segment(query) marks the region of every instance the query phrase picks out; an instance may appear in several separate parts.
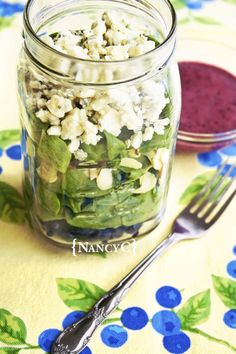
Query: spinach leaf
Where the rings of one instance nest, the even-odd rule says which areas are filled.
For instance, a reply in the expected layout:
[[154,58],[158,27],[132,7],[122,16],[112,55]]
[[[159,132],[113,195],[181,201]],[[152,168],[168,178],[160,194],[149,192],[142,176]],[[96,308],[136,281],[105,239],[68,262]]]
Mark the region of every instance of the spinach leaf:
[[119,156],[126,150],[126,146],[124,142],[113,135],[105,131],[104,133],[106,138],[107,144],[108,157],[111,161]]
[[117,214],[122,216],[122,224],[126,226],[131,226],[135,224],[143,222],[153,217],[157,214],[159,206],[159,201],[160,197],[158,192],[153,190],[144,194],[134,195],[129,197],[122,203],[117,206],[116,210]]
[[107,148],[105,139],[101,139],[95,146],[93,145],[88,145],[84,143],[81,146],[82,149],[88,154],[87,161],[102,162],[108,160]]
[[53,192],[44,187],[42,183],[39,182],[37,188],[37,195],[40,205],[44,210],[49,212],[51,215],[56,216],[59,214],[61,208],[61,204],[59,199],[56,194],[56,193]]
[[51,136],[47,135],[43,130],[39,144],[38,150],[38,154],[41,160],[45,161],[46,162],[57,170],[63,173],[65,173],[69,165],[71,158],[71,154],[68,149],[67,145],[64,141],[59,138],[55,136]]
[[75,170],[68,170],[64,176],[63,183],[63,190],[67,196],[72,197],[78,198],[83,197],[97,197],[108,194],[110,190],[104,191],[100,190],[97,186],[96,180],[91,180],[87,177],[83,171],[78,169],[73,169]]
[[148,38],[148,40],[153,41],[155,42],[155,46],[156,48],[160,45],[160,41],[155,37],[152,35],[146,35],[144,36]]
[[95,214],[97,213],[85,212],[83,212],[76,215],[71,214],[67,212],[66,215],[66,219],[67,223],[73,226],[81,228],[99,229],[110,228],[115,228],[120,226],[121,224],[121,218],[117,215],[108,215],[107,209],[106,211],[107,212],[100,215]]
[[166,127],[164,135],[158,135],[155,133],[152,139],[152,140],[144,142],[142,144],[140,148],[140,152],[145,154],[155,149],[166,147],[168,147],[171,139],[172,130],[170,126]]
[[84,200],[84,198],[66,198],[65,203],[75,214],[81,212],[81,208],[83,204]]

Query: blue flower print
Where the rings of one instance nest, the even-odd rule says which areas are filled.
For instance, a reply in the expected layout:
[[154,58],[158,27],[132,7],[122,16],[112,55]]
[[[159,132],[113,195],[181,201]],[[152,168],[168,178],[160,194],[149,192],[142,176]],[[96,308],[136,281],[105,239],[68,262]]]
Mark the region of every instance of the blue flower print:
[[234,278],[236,278],[236,260],[229,262],[227,266],[227,271],[230,276]]
[[124,345],[126,342],[128,338],[128,334],[126,330],[122,327],[118,325],[109,325],[104,328],[101,333],[101,338],[104,344],[112,348],[118,348]]
[[54,342],[57,338],[60,335],[61,331],[57,329],[48,329],[44,331],[39,335],[38,342],[39,346],[45,351],[49,353]]
[[203,165],[207,167],[216,167],[220,165],[222,161],[222,158],[220,154],[216,151],[212,151],[210,152],[206,152],[198,154],[198,161]]
[[[228,164],[226,164],[223,169],[221,173],[222,177],[223,176],[232,168],[232,165]],[[234,177],[236,176],[236,167],[232,169],[229,176],[233,178]]]
[[229,327],[233,329],[236,329],[236,310],[234,309],[227,311],[225,314],[223,319],[225,324]]
[[3,172],[3,169],[0,165],[0,176]]
[[3,153],[3,151],[0,147],[0,157],[2,157]]
[[228,146],[220,150],[221,152],[222,153],[228,156],[236,156],[236,144],[235,144]]
[[153,328],[159,333],[165,336],[175,334],[180,332],[181,326],[181,322],[177,315],[174,312],[166,310],[165,310],[158,312],[153,316],[152,323]]
[[233,254],[236,255],[236,246],[234,246],[233,249]]
[[156,293],[156,299],[158,303],[162,306],[166,308],[173,308],[177,306],[181,303],[182,299],[182,298],[181,294],[179,290],[173,287],[169,286],[162,286]]
[[62,325],[64,329],[68,327],[74,323],[78,321],[83,317],[84,317],[85,313],[86,312],[80,311],[74,311],[70,313],[64,318]]
[[21,146],[19,145],[14,145],[10,147],[6,150],[6,152],[7,156],[12,159],[15,160],[21,160]]
[[201,9],[203,6],[203,1],[201,0],[187,0],[186,2],[186,6],[190,9],[194,10],[197,9]]
[[181,354],[185,352],[190,348],[191,344],[190,338],[184,333],[182,331],[181,333],[169,336],[165,336],[163,339],[163,344],[166,350],[171,353],[176,354]]
[[0,0],[0,17],[9,17],[15,14],[16,13],[22,12],[24,9],[24,5],[20,3],[10,3],[3,1]]
[[148,321],[148,316],[146,312],[141,308],[137,307],[130,307],[123,311],[121,318],[121,321],[123,325],[129,329],[134,330],[139,330],[143,328],[147,325]]

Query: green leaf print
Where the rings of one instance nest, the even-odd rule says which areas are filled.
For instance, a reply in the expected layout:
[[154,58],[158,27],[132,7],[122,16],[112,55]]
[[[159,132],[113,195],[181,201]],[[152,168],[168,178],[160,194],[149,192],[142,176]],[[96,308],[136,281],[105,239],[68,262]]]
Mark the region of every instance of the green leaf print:
[[182,307],[177,313],[177,314],[181,321],[182,329],[187,329],[193,327],[206,321],[207,321],[210,315],[211,304],[210,295],[210,291],[209,289],[205,291],[197,294],[189,298],[189,299]]
[[14,17],[0,17],[0,31],[4,29],[5,28],[10,27],[14,19]]
[[186,6],[186,4],[184,0],[171,0],[172,5],[174,6],[175,10],[179,10],[185,8]]
[[[2,130],[4,131],[0,131],[0,148],[2,148],[2,149],[12,144],[20,141],[20,131],[18,130]],[[1,23],[0,26],[1,28]]]
[[1,181],[0,184],[0,219],[1,219],[6,222],[10,222],[20,224],[24,224],[27,219],[27,213],[25,205],[23,198],[17,190],[13,187],[6,183]]
[[194,21],[195,21],[201,24],[206,25],[219,25],[222,24],[218,21],[213,19],[214,18],[205,17],[195,16],[193,17]]
[[2,347],[4,348],[0,348],[0,354],[15,354],[19,353],[20,349],[19,348],[7,347]]
[[60,297],[67,306],[73,309],[88,312],[91,308],[106,292],[105,290],[94,284],[80,279],[68,278],[58,278],[57,281],[58,293]]
[[0,341],[6,344],[14,345],[21,344],[21,345],[25,343],[27,331],[26,332],[26,327],[23,321],[19,318],[13,315],[8,311],[4,309],[0,309]]
[[236,309],[236,281],[234,281],[228,278],[214,275],[212,275],[212,277],[214,288],[216,292],[224,304],[228,307],[232,309]]
[[[196,177],[187,188],[182,195],[179,201],[181,205],[186,205],[190,203],[191,201],[203,188],[212,178],[215,173],[214,171],[210,171],[212,172],[207,172]],[[215,197],[216,200],[219,195],[220,195],[222,191],[226,186],[229,182],[229,179],[225,179],[227,180],[223,181],[222,186],[217,193]],[[213,189],[220,180],[223,177],[219,177],[215,182],[212,188]]]

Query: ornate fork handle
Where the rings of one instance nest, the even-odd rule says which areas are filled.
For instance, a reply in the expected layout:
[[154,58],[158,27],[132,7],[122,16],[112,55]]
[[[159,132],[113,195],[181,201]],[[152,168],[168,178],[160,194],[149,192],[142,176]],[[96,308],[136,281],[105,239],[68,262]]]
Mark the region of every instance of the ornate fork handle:
[[175,233],[170,235],[159,245],[142,261],[120,282],[114,287],[97,302],[88,314],[86,314],[83,318],[66,329],[57,339],[52,348],[51,353],[54,354],[69,354],[71,353],[76,354],[81,352],[85,347],[100,324],[106,319],[108,315],[116,309],[126,293],[151,263],[169,247],[183,238],[183,235]]

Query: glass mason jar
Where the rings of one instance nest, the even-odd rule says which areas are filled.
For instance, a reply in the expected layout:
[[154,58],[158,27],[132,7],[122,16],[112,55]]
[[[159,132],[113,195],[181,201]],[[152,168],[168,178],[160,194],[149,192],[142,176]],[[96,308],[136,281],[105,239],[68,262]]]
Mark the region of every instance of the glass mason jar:
[[[178,67],[173,55],[175,47],[176,16],[172,5],[166,0],[73,0],[69,1],[47,0],[29,0],[24,15],[24,42],[19,61],[18,71],[19,104],[22,129],[22,146],[24,162],[24,193],[32,220],[33,226],[47,238],[56,243],[65,246],[70,246],[76,237],[77,242],[100,243],[118,242],[143,235],[154,229],[159,223],[164,213],[172,163],[180,114],[180,84]],[[117,11],[118,18],[124,13],[137,23],[152,28],[157,35],[161,44],[147,53],[126,60],[108,61],[80,59],[58,51],[43,42],[42,36],[64,30],[75,30],[89,24],[103,11]],[[75,110],[77,119],[73,119]]]

